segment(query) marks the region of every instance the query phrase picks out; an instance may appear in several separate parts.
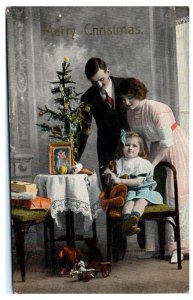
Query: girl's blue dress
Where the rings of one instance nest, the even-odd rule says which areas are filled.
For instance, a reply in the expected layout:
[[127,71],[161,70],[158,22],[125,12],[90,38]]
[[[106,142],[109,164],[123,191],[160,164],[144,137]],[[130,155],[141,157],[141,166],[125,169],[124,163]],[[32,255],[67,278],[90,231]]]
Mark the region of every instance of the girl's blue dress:
[[156,204],[161,204],[163,203],[163,199],[162,197],[155,189],[157,185],[153,178],[153,173],[154,169],[152,164],[149,161],[138,156],[139,157],[132,158],[128,158],[122,157],[118,160],[116,160],[118,178],[126,174],[126,176],[127,174],[129,179],[140,177],[140,178],[144,178],[144,182],[140,185],[133,187],[129,187],[128,192],[127,198],[126,202],[127,201],[143,198],[141,199],[145,199],[151,203]]

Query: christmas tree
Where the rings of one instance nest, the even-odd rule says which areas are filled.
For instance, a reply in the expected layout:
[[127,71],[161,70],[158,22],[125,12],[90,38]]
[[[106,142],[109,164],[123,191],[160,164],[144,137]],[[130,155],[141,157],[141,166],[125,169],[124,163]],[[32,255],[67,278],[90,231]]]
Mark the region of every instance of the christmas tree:
[[71,80],[71,74],[69,59],[68,57],[64,57],[64,60],[62,64],[62,71],[56,71],[58,80],[50,83],[51,93],[57,96],[54,101],[57,107],[55,110],[51,109],[45,105],[44,108],[38,107],[38,117],[46,117],[47,120],[41,124],[35,124],[41,127],[41,130],[49,133],[49,138],[53,140],[59,141],[72,142],[74,147],[74,155],[75,161],[78,154],[78,132],[81,127],[81,122],[82,120],[80,96],[83,93],[77,93],[74,85],[77,84]]

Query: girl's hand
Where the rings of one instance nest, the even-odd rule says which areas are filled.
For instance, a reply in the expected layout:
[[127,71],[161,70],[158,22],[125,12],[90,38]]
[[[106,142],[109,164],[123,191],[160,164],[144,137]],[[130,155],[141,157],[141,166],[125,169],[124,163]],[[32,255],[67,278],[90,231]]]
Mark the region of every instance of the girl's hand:
[[144,178],[140,177],[135,179],[136,181],[136,185],[139,185],[143,183],[144,182]]

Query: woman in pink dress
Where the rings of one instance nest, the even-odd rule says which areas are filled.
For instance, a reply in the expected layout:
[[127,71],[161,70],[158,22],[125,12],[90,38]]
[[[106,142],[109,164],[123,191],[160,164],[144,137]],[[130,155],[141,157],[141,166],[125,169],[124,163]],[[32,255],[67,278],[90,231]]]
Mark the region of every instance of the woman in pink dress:
[[[189,229],[188,225],[189,215],[189,169],[189,145],[187,136],[180,126],[177,124],[172,111],[168,105],[157,101],[145,99],[148,91],[145,85],[137,79],[133,78],[127,78],[119,85],[119,93],[123,99],[123,104],[125,105],[126,109],[128,123],[130,130],[138,132],[150,146],[150,160],[154,167],[161,161],[167,161],[172,163],[175,167],[177,171],[178,181],[179,205],[182,255],[182,259],[184,258],[184,254],[189,254]],[[158,243],[156,223],[152,221],[153,222],[146,222],[146,253],[140,258],[152,258],[158,251]],[[171,255],[170,263],[177,263],[177,257],[176,244],[173,237],[173,232],[170,225],[167,226],[166,243],[166,255]],[[169,205],[174,205],[174,194],[172,188],[172,178],[170,172],[166,187],[166,199],[168,198],[170,202]]]

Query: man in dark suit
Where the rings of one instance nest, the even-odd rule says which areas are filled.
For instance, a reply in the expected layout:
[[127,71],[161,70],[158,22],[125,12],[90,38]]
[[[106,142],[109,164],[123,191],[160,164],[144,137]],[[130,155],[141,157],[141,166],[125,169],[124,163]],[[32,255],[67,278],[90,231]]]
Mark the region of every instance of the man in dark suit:
[[[110,161],[115,159],[115,156],[120,139],[121,130],[122,128],[126,129],[127,127],[126,117],[122,111],[121,100],[118,96],[117,91],[117,87],[124,78],[118,78],[110,76],[110,72],[106,64],[102,59],[94,57],[88,60],[85,66],[85,73],[88,79],[93,85],[82,95],[81,99],[83,107],[82,108],[83,119],[82,124],[82,129],[79,135],[79,151],[78,149],[79,159],[84,151],[91,128],[92,116],[95,118],[97,127],[97,149],[101,182],[104,189],[105,187],[104,177],[102,174],[107,165]],[[122,230],[121,226],[116,226],[113,231],[112,249],[114,262],[124,257],[126,250],[126,238]],[[111,226],[107,218],[107,228],[111,228]],[[107,235],[107,241],[110,234],[109,232]],[[106,255],[110,258],[110,253]]]
[[[120,137],[121,128],[126,128],[127,126],[126,117],[123,112],[121,104],[121,99],[118,98],[117,91],[118,84],[125,78],[119,78],[110,76],[110,72],[106,64],[102,59],[94,57],[88,60],[85,66],[85,73],[88,79],[93,84],[83,95],[81,99],[83,106],[82,115],[83,113],[82,130],[79,135],[79,159],[84,151],[90,131],[91,126],[92,116],[95,118],[97,127],[97,149],[100,174],[102,175],[102,168],[107,166],[110,161],[115,159],[115,155]],[[101,176],[102,187],[104,187],[104,181],[103,176]]]

